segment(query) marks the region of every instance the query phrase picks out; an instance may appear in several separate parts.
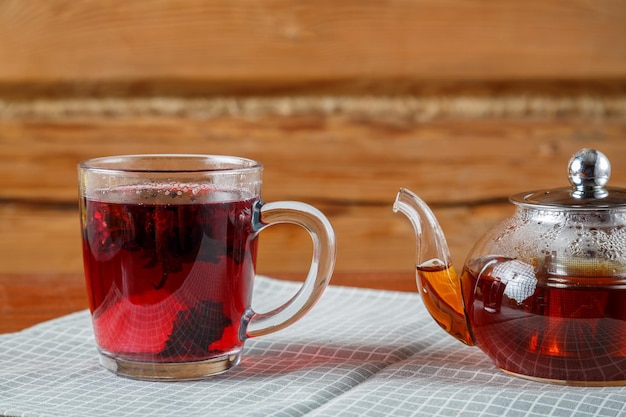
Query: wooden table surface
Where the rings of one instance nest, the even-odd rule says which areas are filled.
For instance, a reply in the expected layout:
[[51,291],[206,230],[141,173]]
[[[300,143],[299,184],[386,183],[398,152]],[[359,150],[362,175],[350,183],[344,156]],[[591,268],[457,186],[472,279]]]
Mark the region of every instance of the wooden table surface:
[[[84,281],[82,274],[56,273],[58,274],[0,274],[0,334],[18,331],[47,320],[88,308],[87,298]],[[405,273],[376,273],[372,272],[362,273],[336,273],[331,280],[331,285],[346,285],[360,287],[406,291],[415,291],[414,275],[410,270]],[[282,274],[267,274],[280,279],[300,279],[294,274]]]

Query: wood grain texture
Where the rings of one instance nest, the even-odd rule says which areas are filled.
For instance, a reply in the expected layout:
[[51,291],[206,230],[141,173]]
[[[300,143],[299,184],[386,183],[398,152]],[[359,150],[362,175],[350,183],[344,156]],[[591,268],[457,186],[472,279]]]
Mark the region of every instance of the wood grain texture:
[[[385,118],[329,117],[312,114],[290,117],[273,116],[247,119],[228,117],[204,119],[170,117],[73,119],[54,121],[47,120],[7,121],[0,124],[0,199],[74,204],[76,196],[76,164],[85,158],[115,154],[150,153],[197,153],[241,155],[264,162],[264,194],[267,200],[293,199],[316,203],[328,202],[340,205],[374,205],[389,204],[400,185],[413,189],[431,203],[443,205],[462,205],[505,200],[508,195],[520,191],[569,185],[565,173],[570,156],[582,147],[597,147],[616,161],[622,160],[625,154],[626,123],[622,119],[606,120],[583,119],[547,120],[440,120],[429,122]],[[626,164],[614,163],[611,184],[622,187],[626,181]]]
[[83,276],[78,274],[64,274],[54,273],[21,275],[0,273],[0,333],[12,332],[20,330],[40,322],[87,308],[88,304]]
[[[315,1],[191,0],[56,0],[36,1],[4,0],[0,2],[0,332],[18,330],[36,322],[86,307],[77,205],[77,162],[91,157],[136,153],[191,153],[240,155],[262,161],[265,166],[263,196],[266,201],[301,200],[319,207],[330,219],[337,234],[338,254],[334,284],[414,291],[415,236],[407,219],[390,210],[399,186],[411,188],[431,205],[446,234],[455,264],[461,264],[478,236],[513,210],[506,197],[520,191],[567,186],[566,166],[571,154],[583,147],[597,147],[613,161],[612,186],[626,186],[626,2],[618,0],[499,0],[384,0]],[[261,233],[258,273],[300,281],[310,262],[311,242],[303,230],[280,224]]]
[[219,91],[240,92],[258,85],[295,86],[301,83],[362,83],[366,90],[368,83],[382,80],[403,82],[437,80],[623,79],[626,73],[626,4],[618,0],[487,1],[483,0],[420,1],[416,0],[362,1],[318,1],[310,3],[286,0],[260,2],[249,0],[156,0],[122,1],[54,0],[27,2],[16,0],[3,0],[0,6],[0,83],[25,83],[112,81],[128,82],[139,91],[146,82],[209,82]]
[[[109,154],[169,152],[213,153],[242,155],[262,161],[265,165],[263,194],[266,201],[299,200],[315,205],[328,215],[337,233],[338,248],[337,271],[359,273],[413,271],[415,240],[412,228],[403,216],[392,213],[391,207],[399,186],[410,188],[424,198],[433,208],[447,235],[455,263],[461,263],[477,238],[493,224],[511,213],[513,207],[506,202],[509,195],[521,191],[567,186],[566,167],[571,154],[583,147],[597,147],[613,160],[612,185],[626,187],[626,166],[620,162],[626,158],[626,121],[621,119],[494,119],[417,121],[313,115],[305,116],[271,116],[248,119],[223,117],[208,119],[165,117],[3,121],[0,129],[0,272],[22,273],[79,272],[81,268],[80,237],[76,207],[77,186],[76,165],[82,159]],[[278,225],[261,234],[259,273],[303,273],[310,263],[310,242],[303,230]]]

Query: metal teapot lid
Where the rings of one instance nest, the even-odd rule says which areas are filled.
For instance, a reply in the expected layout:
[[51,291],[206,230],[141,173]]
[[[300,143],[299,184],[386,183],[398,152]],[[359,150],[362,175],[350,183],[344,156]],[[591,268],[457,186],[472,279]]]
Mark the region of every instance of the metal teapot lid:
[[626,188],[605,187],[610,176],[611,169],[609,160],[602,152],[592,149],[582,149],[573,156],[569,163],[569,180],[574,188],[561,188],[520,193],[511,196],[510,201],[519,205],[548,208],[606,209],[626,208]]

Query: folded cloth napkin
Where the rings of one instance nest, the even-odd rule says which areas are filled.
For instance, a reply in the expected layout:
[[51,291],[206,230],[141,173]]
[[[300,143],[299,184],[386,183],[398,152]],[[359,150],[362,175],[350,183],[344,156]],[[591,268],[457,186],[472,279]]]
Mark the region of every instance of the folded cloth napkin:
[[[227,373],[194,382],[142,382],[119,377],[99,366],[88,311],[83,311],[37,325],[18,333],[0,335],[0,414],[7,416],[279,416],[531,416],[626,416],[626,387],[571,387],[537,383],[506,375],[497,369],[479,349],[465,346],[450,337],[429,317],[417,294],[330,286],[321,300],[305,318],[282,331],[246,342],[242,364]],[[277,305],[294,295],[300,284],[259,277],[255,281],[254,306],[259,312]]]

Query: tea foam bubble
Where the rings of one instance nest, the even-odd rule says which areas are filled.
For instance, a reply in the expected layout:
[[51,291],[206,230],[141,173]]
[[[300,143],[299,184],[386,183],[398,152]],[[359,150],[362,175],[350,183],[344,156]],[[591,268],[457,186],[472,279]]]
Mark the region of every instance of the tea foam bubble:
[[117,186],[109,188],[96,189],[86,195],[87,199],[105,202],[131,204],[191,204],[241,201],[254,197],[250,191],[238,188],[219,187],[212,184],[161,183],[149,183],[149,184]]

